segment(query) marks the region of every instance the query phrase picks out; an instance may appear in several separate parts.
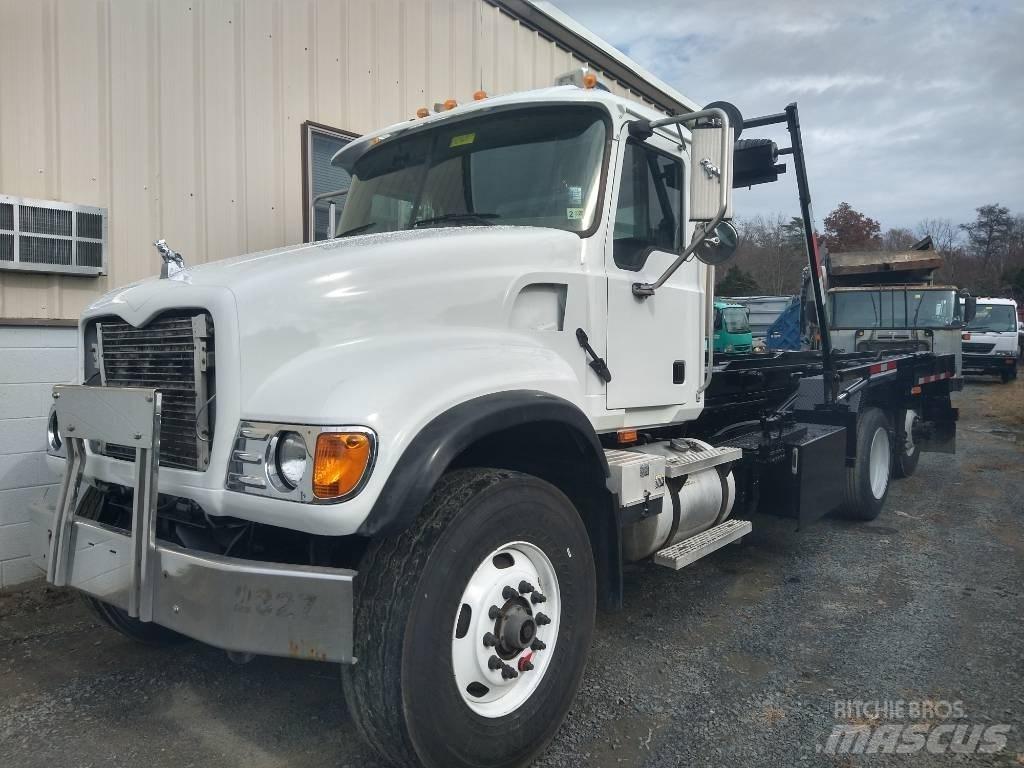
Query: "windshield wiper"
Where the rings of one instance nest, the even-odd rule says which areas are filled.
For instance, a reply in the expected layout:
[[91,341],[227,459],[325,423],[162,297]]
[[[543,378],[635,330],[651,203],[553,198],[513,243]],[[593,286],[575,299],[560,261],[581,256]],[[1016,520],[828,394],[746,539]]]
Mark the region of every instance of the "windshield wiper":
[[490,225],[494,222],[490,220],[500,218],[500,214],[484,212],[466,212],[464,213],[450,213],[438,216],[420,219],[412,223],[413,228],[428,224],[448,222],[469,221],[473,221]]
[[372,221],[365,224],[354,227],[339,234],[337,237],[343,237],[360,233],[373,226],[377,223]]

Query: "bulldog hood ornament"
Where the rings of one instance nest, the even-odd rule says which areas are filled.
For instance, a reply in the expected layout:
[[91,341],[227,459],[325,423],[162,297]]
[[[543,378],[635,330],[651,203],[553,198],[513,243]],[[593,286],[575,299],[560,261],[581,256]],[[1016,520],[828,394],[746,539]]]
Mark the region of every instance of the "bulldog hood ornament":
[[163,263],[160,276],[163,279],[173,278],[185,269],[185,264],[182,255],[169,247],[164,239],[160,239],[154,242],[154,245],[162,257]]

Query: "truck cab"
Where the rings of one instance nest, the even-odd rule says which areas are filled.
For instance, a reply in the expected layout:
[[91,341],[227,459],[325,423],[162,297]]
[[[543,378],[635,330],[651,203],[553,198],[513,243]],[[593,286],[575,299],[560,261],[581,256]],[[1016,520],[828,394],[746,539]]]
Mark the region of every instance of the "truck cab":
[[956,288],[948,286],[918,285],[878,285],[874,286],[834,288],[829,291],[831,338],[836,349],[848,352],[870,352],[891,353],[924,351],[957,356],[957,376],[962,375],[961,334],[964,324],[962,305]]
[[753,348],[753,339],[749,319],[748,309],[741,304],[718,300],[714,301],[714,353],[750,353]]
[[848,352],[895,353],[921,351],[955,355],[958,383],[962,375],[960,332],[972,307],[970,302],[961,302],[956,287],[935,284],[935,275],[943,264],[942,256],[934,251],[930,237],[926,237],[904,250],[838,252],[829,255],[829,326],[834,349]]
[[964,372],[972,374],[997,376],[1005,383],[1017,377],[1020,349],[1020,338],[1018,328],[1017,303],[1012,299],[978,297],[975,317],[963,328],[962,340]]

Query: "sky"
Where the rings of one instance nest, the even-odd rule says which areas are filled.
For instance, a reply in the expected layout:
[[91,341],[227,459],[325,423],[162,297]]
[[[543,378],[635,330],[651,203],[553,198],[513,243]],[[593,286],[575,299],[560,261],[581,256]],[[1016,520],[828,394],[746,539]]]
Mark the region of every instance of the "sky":
[[[798,102],[816,224],[842,201],[880,221],[882,228],[915,228],[923,219],[948,218],[955,224],[972,221],[977,206],[998,202],[1024,215],[1024,0],[985,1],[823,0],[715,0],[709,3],[680,0],[554,0],[555,5],[700,105],[723,99],[736,105],[745,117],[781,112],[789,102]],[[799,214],[791,158],[785,158],[789,170],[778,182],[736,192],[736,215]],[[786,147],[785,136],[762,128],[744,132],[744,138],[771,137]]]

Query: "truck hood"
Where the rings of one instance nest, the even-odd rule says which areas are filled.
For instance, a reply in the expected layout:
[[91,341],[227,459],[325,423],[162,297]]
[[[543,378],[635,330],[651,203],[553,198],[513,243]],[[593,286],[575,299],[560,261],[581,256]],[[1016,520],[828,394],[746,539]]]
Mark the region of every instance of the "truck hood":
[[402,362],[419,347],[438,349],[439,336],[478,337],[478,343],[508,335],[513,305],[523,286],[568,283],[580,278],[583,241],[575,234],[559,230],[525,227],[482,226],[432,229],[365,235],[277,249],[191,267],[171,279],[150,279],[109,294],[87,310],[86,317],[114,313],[139,326],[166,309],[186,307],[220,308],[235,315],[228,327],[217,319],[218,381],[226,367],[236,367],[240,415],[245,418],[279,418],[315,414],[318,403],[288,403],[281,391],[310,392],[309,386],[298,387],[293,379],[299,370],[325,377],[319,392],[339,391],[370,365],[400,374]]

